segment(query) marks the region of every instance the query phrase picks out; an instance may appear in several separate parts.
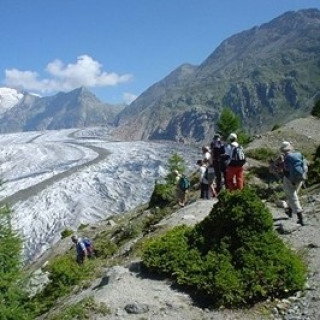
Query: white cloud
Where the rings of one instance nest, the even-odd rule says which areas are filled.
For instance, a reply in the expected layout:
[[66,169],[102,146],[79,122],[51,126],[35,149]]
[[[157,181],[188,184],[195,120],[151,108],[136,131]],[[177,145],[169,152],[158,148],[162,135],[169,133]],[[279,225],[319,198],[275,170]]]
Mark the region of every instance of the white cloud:
[[5,70],[5,82],[7,86],[23,89],[29,91],[31,90],[42,93],[51,93],[57,91],[68,91],[83,86],[94,88],[97,87],[101,87],[114,86],[128,81],[132,78],[132,74],[125,74],[121,75],[114,72],[109,73],[102,70],[102,65],[87,55],[82,55],[77,58],[77,63],[64,65],[63,62],[57,59],[49,63],[45,69],[49,76],[48,78],[40,78],[38,73],[30,71],[22,71],[15,69]]
[[126,93],[123,94],[123,99],[126,104],[129,104],[133,102],[137,97],[138,96],[131,93],[126,92]]

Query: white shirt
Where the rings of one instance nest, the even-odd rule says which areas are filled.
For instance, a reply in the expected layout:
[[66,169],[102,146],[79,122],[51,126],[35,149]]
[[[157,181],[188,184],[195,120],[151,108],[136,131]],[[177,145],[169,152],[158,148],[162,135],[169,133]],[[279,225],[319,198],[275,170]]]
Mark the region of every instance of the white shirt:
[[199,168],[200,178],[199,176],[200,183],[208,184],[208,180],[204,178],[205,173],[207,168],[205,165],[203,165]]
[[231,143],[226,146],[225,150],[225,154],[229,157],[226,162],[227,165],[229,165],[234,148],[238,147],[239,146],[238,142],[235,141]]

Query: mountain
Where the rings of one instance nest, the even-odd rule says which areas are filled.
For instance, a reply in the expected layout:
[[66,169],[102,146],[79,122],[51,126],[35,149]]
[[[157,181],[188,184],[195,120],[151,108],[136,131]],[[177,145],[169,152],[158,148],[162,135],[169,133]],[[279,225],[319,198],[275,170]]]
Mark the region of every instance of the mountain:
[[282,124],[290,120],[309,114],[316,99],[320,97],[320,11],[316,9],[307,9],[294,12],[288,12],[270,22],[232,36],[225,40],[200,66],[183,65],[145,91],[116,117],[117,134],[124,138],[139,139],[167,139],[179,141],[196,141],[207,140],[215,130],[215,124],[223,107],[228,107],[240,117],[243,127],[251,133],[263,132],[269,130],[276,124]]
[[93,94],[87,88],[82,87],[67,93],[61,92],[53,96],[47,97],[40,97],[26,93],[18,100],[16,100],[17,103],[7,108],[0,116],[0,132],[10,132],[59,129],[70,128],[74,128],[105,125],[112,123],[116,114],[121,110],[121,107],[111,105],[103,103]]
[[20,100],[24,97],[23,93],[21,93],[14,89],[8,88],[0,88],[0,116],[4,113],[9,110],[17,104],[18,104]]

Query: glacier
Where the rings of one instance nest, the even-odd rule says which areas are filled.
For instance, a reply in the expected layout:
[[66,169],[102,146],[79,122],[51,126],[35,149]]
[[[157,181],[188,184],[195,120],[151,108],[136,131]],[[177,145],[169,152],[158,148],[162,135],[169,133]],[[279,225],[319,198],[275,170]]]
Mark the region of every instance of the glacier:
[[33,261],[54,245],[61,237],[61,231],[68,229],[76,231],[80,224],[94,224],[115,214],[120,214],[149,201],[156,180],[161,179],[167,172],[166,166],[168,158],[175,152],[183,156],[190,171],[194,168],[197,158],[201,157],[200,148],[181,144],[166,142],[126,141],[115,141],[107,127],[101,128],[67,129],[62,130],[25,132],[0,135],[0,178],[2,182],[0,193],[0,201],[1,205],[8,203],[12,210],[12,223],[15,229],[21,234],[23,241],[23,254],[25,261]]

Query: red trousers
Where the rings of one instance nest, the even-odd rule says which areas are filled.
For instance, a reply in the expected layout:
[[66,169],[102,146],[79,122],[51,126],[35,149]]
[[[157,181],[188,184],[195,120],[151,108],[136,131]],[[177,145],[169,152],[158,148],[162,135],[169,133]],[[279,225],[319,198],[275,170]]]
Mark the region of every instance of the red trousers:
[[229,190],[238,190],[236,189],[242,190],[244,186],[244,170],[242,166],[228,166],[226,172],[226,188]]

